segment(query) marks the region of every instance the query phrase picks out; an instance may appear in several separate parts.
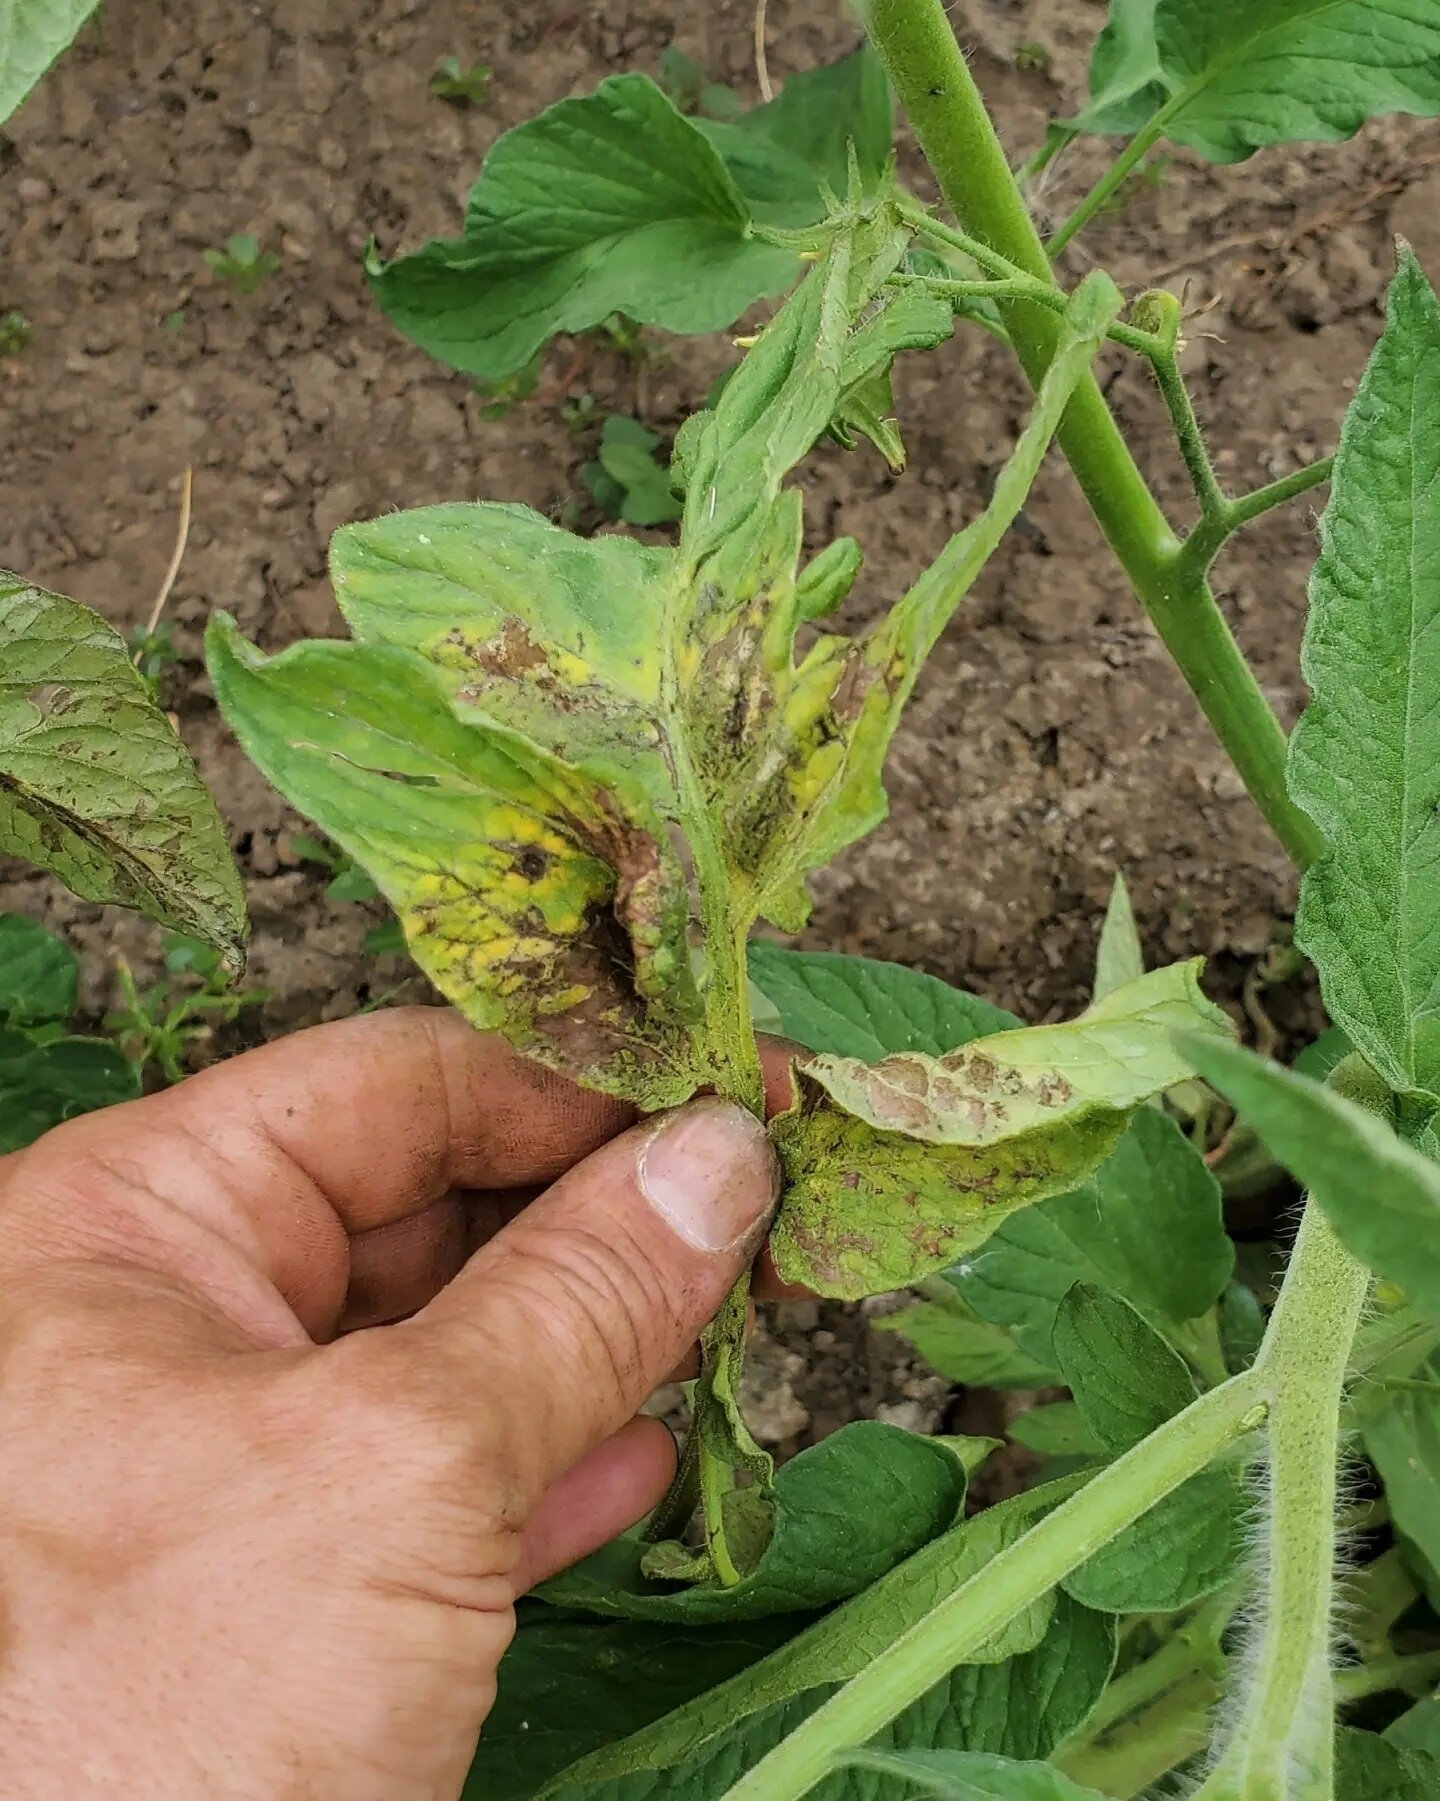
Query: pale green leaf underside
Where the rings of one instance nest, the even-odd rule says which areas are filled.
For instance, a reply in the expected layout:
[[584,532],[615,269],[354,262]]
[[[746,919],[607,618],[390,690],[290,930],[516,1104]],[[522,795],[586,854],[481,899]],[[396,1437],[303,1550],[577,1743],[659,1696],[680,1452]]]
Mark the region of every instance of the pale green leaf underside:
[[1102,1801],[1095,1790],[1080,1787],[1051,1764],[1011,1760],[981,1753],[918,1751],[899,1753],[858,1751],[849,1753],[845,1760],[848,1768],[876,1772],[906,1786],[906,1792],[918,1798],[933,1797],[935,1801]]
[[0,126],[15,110],[53,62],[72,41],[87,18],[95,10],[99,0],[0,0]]
[[218,813],[188,753],[132,664],[121,636],[87,608],[0,571],[0,850],[49,869],[84,899],[126,905],[216,946],[235,969],[241,967],[247,928],[241,884]]
[[1316,1082],[1220,1040],[1191,1040],[1186,1043],[1196,1067],[1253,1125],[1274,1155],[1312,1192],[1346,1246],[1373,1269],[1397,1284],[1429,1317],[1440,1317],[1440,1167],[1400,1138],[1374,1114]]
[[556,332],[586,330],[619,311],[645,324],[696,334],[728,326],[754,299],[781,291],[795,278],[795,256],[752,238],[747,208],[722,158],[698,127],[680,114],[648,76],[627,73],[609,78],[590,96],[564,100],[503,135],[490,150],[470,198],[462,237],[438,241],[370,272],[372,291],[398,328],[431,354],[473,375],[495,379],[523,365]]
[[1393,112],[1428,117],[1440,113],[1440,15],[1428,0],[1112,0],[1110,20],[1091,60],[1091,105],[1061,130],[1132,135],[1158,111],[1167,137],[1217,162],[1238,161],[1269,144],[1349,138],[1370,117]]
[[1440,1093],[1440,303],[1412,255],[1405,251],[1390,293],[1387,325],[1345,419],[1311,592],[1302,663],[1313,697],[1294,734],[1289,772],[1290,793],[1320,825],[1330,849],[1304,876],[1296,939],[1319,969],[1328,1011],[1392,1088]]
[[873,1067],[834,1057],[818,1057],[801,1075],[802,1103],[770,1127],[788,1179],[785,1204],[771,1236],[772,1250],[784,1278],[845,1299],[887,1291],[936,1272],[987,1238],[1008,1214],[1078,1186],[1115,1149],[1134,1106],[1192,1073],[1173,1045],[1175,1028],[1188,1025],[1226,1036],[1229,1022],[1199,992],[1196,963],[1154,972],[1116,992],[1071,1024],[993,1034],[937,1059],[914,1053],[890,1057]]
[[1039,1388],[1055,1383],[1056,1371],[1026,1354],[1003,1329],[969,1314],[957,1300],[953,1305],[927,1300],[870,1320],[871,1330],[895,1331],[907,1338],[921,1357],[950,1381],[968,1386],[1002,1388]]

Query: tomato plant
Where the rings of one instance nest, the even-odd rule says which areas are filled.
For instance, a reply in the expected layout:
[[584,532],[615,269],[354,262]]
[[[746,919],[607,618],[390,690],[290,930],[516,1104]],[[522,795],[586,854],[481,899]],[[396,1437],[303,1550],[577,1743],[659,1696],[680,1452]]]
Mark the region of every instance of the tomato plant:
[[[1435,1498],[1440,1391],[1440,299],[1403,246],[1381,336],[1328,459],[1238,496],[1222,486],[1181,373],[1182,302],[1160,288],[1126,298],[1102,270],[1066,287],[1055,261],[1162,139],[1223,163],[1291,139],[1345,137],[1378,111],[1440,115],[1440,9],[1429,0],[1115,0],[1092,59],[1090,105],[1049,132],[1030,177],[1082,132],[1126,139],[1110,170],[1044,244],[938,0],[865,0],[868,46],[753,109],[682,110],[644,75],[621,74],[502,136],[480,170],[461,237],[366,266],[375,297],[403,331],[457,368],[493,384],[528,366],[551,336],[625,317],[680,333],[726,328],[756,299],[786,295],[719,393],[680,430],[666,490],[643,447],[647,519],[678,513],[674,543],[579,536],[505,501],[422,507],[337,532],[331,574],[351,635],[261,655],[222,614],[210,626],[209,668],[224,715],[264,774],[388,899],[418,965],[473,1023],[586,1084],[661,1109],[708,1087],[762,1111],[756,999],[798,1045],[794,1104],[769,1125],[787,1180],[771,1246],[782,1276],[839,1299],[917,1288],[922,1298],[891,1322],[956,1380],[1071,1394],[1021,1414],[1013,1436],[1051,1460],[1045,1481],[970,1517],[965,1488],[993,1441],[918,1437],[862,1421],[774,1469],[738,1405],[748,1286],[742,1282],[706,1334],[682,1472],[656,1517],[529,1598],[471,1779],[474,1796],[759,1801],[917,1794],[1124,1801],[1179,1773],[1205,1801],[1380,1801],[1440,1790],[1440,1577]],[[1334,1032],[1289,1070],[1242,1048],[1191,963],[1146,971],[1122,888],[1106,920],[1092,1006],[1071,1022],[1031,1026],[915,972],[753,938],[805,924],[808,878],[883,819],[885,751],[931,650],[1018,513],[1053,442],[1066,457],[1119,563],[1254,799],[1303,874],[1295,941],[1317,969]],[[0,847],[28,851],[88,894],[136,902],[235,953],[240,934],[227,865],[199,852],[212,825],[165,740],[164,842],[120,782],[92,795],[70,747],[142,699],[131,687],[71,689],[71,658],[99,642],[70,603],[18,584],[0,594],[18,675],[0,684]],[[1034,408],[987,501],[866,633],[830,629],[862,554],[842,537],[806,560],[797,467],[823,436],[905,462],[890,380],[897,357],[938,350],[960,321],[1005,337],[1034,385]],[[1207,577],[1235,532],[1329,481],[1302,659],[1311,701],[1288,740],[1217,607]],[[1225,1109],[1308,1193],[1273,1309],[1237,1278],[1208,1126]],[[1118,352],[1151,368],[1194,491],[1194,523],[1179,531],[1161,511],[1104,400],[1092,365]],[[903,187],[891,155],[893,90],[929,159],[948,219]],[[1336,1472],[1357,1439],[1384,1486],[1384,1503],[1351,1502]],[[1394,1535],[1342,1574],[1336,1547],[1355,1516]]]

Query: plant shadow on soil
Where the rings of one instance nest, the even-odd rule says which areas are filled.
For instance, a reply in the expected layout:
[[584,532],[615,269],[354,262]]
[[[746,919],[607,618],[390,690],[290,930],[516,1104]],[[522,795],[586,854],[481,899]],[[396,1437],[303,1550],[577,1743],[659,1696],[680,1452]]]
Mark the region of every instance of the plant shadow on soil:
[[[218,720],[199,658],[205,617],[223,605],[265,646],[342,631],[324,573],[328,534],[344,521],[429,501],[501,497],[559,513],[592,449],[561,417],[565,387],[670,435],[735,354],[723,337],[629,360],[607,343],[556,344],[532,398],[493,420],[469,384],[401,340],[365,292],[360,255],[372,231],[386,255],[456,229],[479,159],[500,130],[624,67],[651,71],[671,41],[753,103],[749,0],[511,8],[485,0],[294,0],[290,6],[144,1],[104,12],[0,136],[0,308],[19,307],[35,326],[28,348],[0,363],[0,563],[91,604],[124,629],[146,617],[170,556],[182,468],[195,465],[195,524],[168,611],[180,656],[163,689],[229,823],[248,887],[256,934],[250,976],[271,998],[243,1020],[250,1040],[348,1013],[380,994],[427,998],[403,964],[365,957],[366,910],[326,899],[324,872],[298,863],[287,837],[299,824],[239,754]],[[1227,999],[1294,906],[1294,879],[1107,555],[1061,460],[1052,455],[1023,516],[930,664],[890,759],[890,821],[815,881],[816,913],[803,944],[907,961],[1043,1021],[1085,1004],[1099,918],[1116,868],[1125,871],[1151,958],[1210,955],[1213,993]],[[1070,252],[1070,274],[1101,258],[1130,289],[1160,281],[1217,303],[1196,325],[1187,365],[1224,479],[1245,489],[1325,453],[1378,326],[1397,231],[1440,276],[1440,127],[1384,120],[1347,145],[1278,150],[1223,170],[1177,155]],[[978,508],[1023,419],[1027,395],[1002,346],[970,333],[899,370],[897,389],[911,466],[897,480],[871,451],[821,450],[801,471],[813,544],[845,531],[865,546],[866,569],[841,623],[860,625]],[[852,1308],[807,1304],[766,1320],[747,1386],[760,1437],[784,1455],[855,1416],[986,1431],[1003,1396],[963,1398]],[[964,0],[951,12],[1006,143],[1018,158],[1038,143],[1046,115],[1074,110],[1103,8],[1096,0]],[[1315,511],[1305,500],[1248,533],[1219,568],[1225,607],[1287,725],[1304,700],[1296,661]],[[44,918],[86,958],[85,1008],[103,1012],[118,948],[145,978],[157,964],[158,933],[0,861],[0,906]],[[1168,506],[1185,518],[1186,484],[1143,367],[1114,355],[1102,367],[1110,398]],[[842,8],[771,3],[769,63],[776,79],[852,48],[857,34]],[[210,279],[202,251],[248,231],[281,255],[279,272],[248,297]],[[427,91],[440,57],[452,51],[495,69],[483,107],[450,107]],[[1106,146],[1085,144],[1053,166],[1037,204],[1061,217],[1104,165]],[[1282,1033],[1304,1036],[1318,1019],[1312,990],[1299,982],[1277,998]],[[1049,50],[1044,69],[1016,65],[1022,44]]]

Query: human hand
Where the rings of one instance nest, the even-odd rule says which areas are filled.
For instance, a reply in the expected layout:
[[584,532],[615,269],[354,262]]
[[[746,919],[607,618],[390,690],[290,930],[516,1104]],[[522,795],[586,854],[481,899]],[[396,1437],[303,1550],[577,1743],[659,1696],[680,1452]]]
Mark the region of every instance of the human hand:
[[635,1411],[683,1355],[763,1240],[778,1181],[763,1129],[739,1108],[707,1100],[636,1127],[623,1104],[576,1089],[440,1010],[412,1008],[319,1027],[234,1060],[160,1095],[76,1120],[0,1163],[0,1729],[9,1801],[227,1796],[227,1801],[421,1801],[458,1795],[523,1590],[621,1531],[656,1504],[675,1467],[669,1432]]

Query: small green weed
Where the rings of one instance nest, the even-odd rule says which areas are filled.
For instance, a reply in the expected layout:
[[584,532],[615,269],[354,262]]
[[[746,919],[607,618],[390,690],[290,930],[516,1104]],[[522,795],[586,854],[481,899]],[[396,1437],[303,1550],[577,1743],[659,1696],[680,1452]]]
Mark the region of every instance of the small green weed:
[[27,349],[33,335],[33,324],[20,308],[10,308],[0,312],[0,356],[18,357]]
[[222,249],[208,248],[204,253],[204,260],[217,279],[231,287],[238,293],[248,295],[257,291],[281,268],[281,259],[277,253],[262,248],[259,240],[251,234],[237,234],[230,237]]
[[708,81],[702,67],[672,44],[661,52],[658,63],[658,85],[679,112],[689,115],[697,114],[714,120],[729,121],[738,117],[744,110],[742,99],[727,85]]
[[683,505],[671,487],[669,469],[656,461],[654,454],[661,438],[632,417],[613,415],[605,420],[597,459],[585,463],[580,470],[580,480],[605,516],[639,526],[658,526],[679,519]]
[[167,978],[141,991],[125,959],[117,959],[117,980],[122,1004],[105,1015],[104,1026],[139,1077],[153,1064],[171,1084],[183,1079],[199,1048],[212,1042],[217,1026],[231,1023],[246,1009],[263,1003],[269,992],[262,989],[230,990],[220,953],[202,941],[174,931],[164,933],[164,964]]
[[493,76],[493,69],[478,62],[466,68],[454,54],[443,56],[429,83],[430,92],[437,97],[453,104],[479,107],[485,103]]

